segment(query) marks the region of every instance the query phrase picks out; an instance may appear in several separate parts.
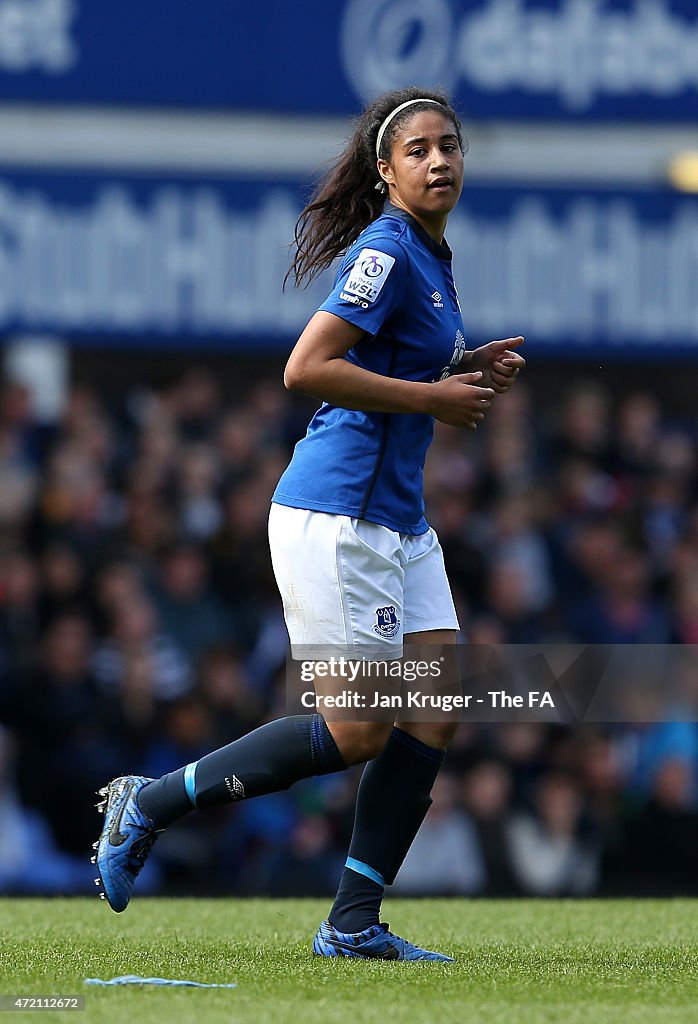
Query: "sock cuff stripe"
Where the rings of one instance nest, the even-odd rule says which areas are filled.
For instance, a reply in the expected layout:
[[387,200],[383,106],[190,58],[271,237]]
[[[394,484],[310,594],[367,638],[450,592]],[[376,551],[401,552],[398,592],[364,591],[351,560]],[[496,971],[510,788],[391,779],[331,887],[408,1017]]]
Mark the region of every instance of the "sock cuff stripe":
[[184,772],[184,784],[186,793],[191,803],[195,808],[197,807],[195,781],[195,775],[198,762],[193,762],[186,765]]
[[348,857],[346,861],[345,866],[353,871],[366,877],[382,887],[385,887],[385,881],[382,875],[367,864],[352,857]]
[[315,774],[319,775],[332,773],[348,768],[329,730],[323,716],[317,712],[311,718],[310,738],[311,744],[311,758]]
[[394,727],[391,734],[391,739],[395,740],[414,751],[414,752],[431,761],[441,764],[445,757],[445,751],[430,747],[404,731]]
[[310,731],[311,747],[311,755],[314,765],[320,763],[325,752],[322,734],[322,728],[324,724],[324,719],[317,713],[311,716],[311,727]]

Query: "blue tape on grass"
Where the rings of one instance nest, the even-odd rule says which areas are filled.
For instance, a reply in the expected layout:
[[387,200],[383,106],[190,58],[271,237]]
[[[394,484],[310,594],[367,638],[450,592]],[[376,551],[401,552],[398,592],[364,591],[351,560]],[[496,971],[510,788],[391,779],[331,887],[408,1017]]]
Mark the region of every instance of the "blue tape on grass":
[[205,988],[237,988],[237,983],[203,983],[191,980],[182,980],[158,978],[149,978],[133,975],[125,975],[106,980],[94,978],[88,978],[84,980],[84,984],[105,986],[126,985],[136,984],[147,985],[182,986]]

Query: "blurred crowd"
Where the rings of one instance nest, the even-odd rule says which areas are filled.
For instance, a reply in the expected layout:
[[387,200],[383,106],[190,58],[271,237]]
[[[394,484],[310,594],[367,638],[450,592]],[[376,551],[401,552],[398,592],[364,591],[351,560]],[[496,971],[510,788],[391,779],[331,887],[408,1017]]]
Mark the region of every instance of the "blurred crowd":
[[[38,422],[26,387],[6,380],[0,393],[0,892],[85,892],[94,873],[87,859],[100,827],[94,791],[119,773],[161,776],[283,713],[287,638],[267,549],[266,524],[271,493],[313,408],[283,391],[280,373],[233,395],[223,394],[218,376],[202,365],[165,385],[135,387],[124,395],[75,382],[58,422]],[[584,381],[570,383],[544,402],[522,382],[491,407],[487,423],[474,435],[438,426],[424,477],[428,514],[441,539],[466,641],[473,643],[698,643],[698,480],[696,424],[650,392],[618,394]],[[691,722],[568,727],[525,722],[461,727],[434,793],[434,805],[397,880],[395,891],[425,894],[551,895],[698,892],[698,727]],[[161,837],[143,874],[141,891],[321,894],[332,892],[347,851],[359,768],[344,774],[305,781],[288,792],[186,818]]]

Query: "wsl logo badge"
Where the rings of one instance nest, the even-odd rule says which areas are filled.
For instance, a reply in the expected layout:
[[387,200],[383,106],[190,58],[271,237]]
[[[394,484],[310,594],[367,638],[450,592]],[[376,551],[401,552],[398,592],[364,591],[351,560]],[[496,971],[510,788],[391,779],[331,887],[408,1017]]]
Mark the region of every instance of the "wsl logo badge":
[[373,253],[360,262],[360,271],[367,277],[371,279],[379,277],[385,272],[385,267],[377,253]]
[[393,638],[397,633],[401,624],[400,620],[397,618],[395,606],[392,605],[376,609],[376,622],[373,626],[374,632],[381,637],[387,639]]
[[395,262],[394,256],[369,248],[364,248],[360,253],[351,270],[340,297],[345,300],[366,308],[377,299]]

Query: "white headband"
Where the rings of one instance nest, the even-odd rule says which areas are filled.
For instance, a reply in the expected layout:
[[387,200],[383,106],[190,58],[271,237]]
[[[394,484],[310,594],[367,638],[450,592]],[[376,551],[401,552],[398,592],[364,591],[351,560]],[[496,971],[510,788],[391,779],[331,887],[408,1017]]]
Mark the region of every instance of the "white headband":
[[378,132],[376,143],[376,157],[379,158],[380,150],[381,145],[385,131],[392,120],[397,114],[407,107],[415,103],[430,102],[443,107],[440,102],[429,98],[416,98],[405,102],[396,107],[386,118],[383,122]]

